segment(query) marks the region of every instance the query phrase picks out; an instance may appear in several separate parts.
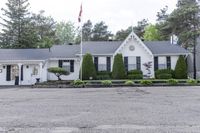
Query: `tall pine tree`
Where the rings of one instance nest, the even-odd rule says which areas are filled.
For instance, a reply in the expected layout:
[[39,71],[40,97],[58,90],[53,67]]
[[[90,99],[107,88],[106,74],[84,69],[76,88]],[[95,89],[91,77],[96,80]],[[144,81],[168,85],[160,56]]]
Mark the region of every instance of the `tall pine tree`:
[[193,66],[194,74],[193,76],[195,80],[196,78],[196,50],[197,38],[199,37],[200,33],[200,15],[199,17],[200,9],[198,3],[197,4],[196,0],[178,0],[177,9],[174,10],[167,20],[171,28],[173,33],[177,35],[182,46],[186,47],[187,48],[193,49]]
[[29,4],[28,0],[8,0],[6,4],[7,8],[4,8],[2,9],[3,13],[3,17],[1,18],[3,21],[1,24],[3,27],[2,31],[0,35],[1,45],[1,47],[6,48],[32,48],[36,47],[37,37],[37,33],[36,35],[35,29],[31,22],[30,15],[29,10],[28,12]]

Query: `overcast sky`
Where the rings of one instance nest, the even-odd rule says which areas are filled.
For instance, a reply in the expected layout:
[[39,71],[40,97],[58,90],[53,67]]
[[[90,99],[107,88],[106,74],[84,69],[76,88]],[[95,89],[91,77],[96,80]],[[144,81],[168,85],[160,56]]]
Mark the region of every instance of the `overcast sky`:
[[[81,2],[82,1],[83,1],[83,22],[87,21],[88,19],[92,20],[93,23],[100,21],[105,21],[111,31],[114,33],[118,30],[127,28],[127,27],[131,25],[131,24],[136,25],[138,20],[139,21],[144,18],[148,19],[150,22],[154,23],[156,19],[156,15],[159,10],[167,5],[169,7],[169,11],[172,11],[176,6],[176,4],[177,0],[33,0],[29,0],[31,9],[31,11],[36,13],[40,10],[45,10],[46,14],[46,15],[50,15],[57,21],[69,21],[67,20],[73,21],[77,26],[78,20],[77,20],[80,8]],[[6,4],[7,0],[0,0],[0,8],[5,7],[5,2]]]

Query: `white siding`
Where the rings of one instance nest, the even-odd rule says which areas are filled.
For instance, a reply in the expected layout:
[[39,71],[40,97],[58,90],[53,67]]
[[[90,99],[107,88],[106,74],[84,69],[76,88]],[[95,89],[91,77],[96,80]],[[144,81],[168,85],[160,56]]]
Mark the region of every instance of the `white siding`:
[[[152,68],[150,69],[151,71],[151,77],[155,76],[154,75],[153,62],[153,56],[152,56],[146,51],[145,50],[142,45],[137,42],[138,41],[133,40],[131,41],[124,46],[122,50],[119,51],[124,55],[122,56],[129,56],[127,57],[134,56],[136,57],[137,56],[141,57],[141,70],[142,70],[144,75],[147,75],[148,73],[148,71],[147,71],[145,66],[143,64],[145,63],[152,62]],[[135,49],[134,51],[130,51],[129,48],[130,45],[132,45],[136,48]]]
[[[0,85],[14,85],[15,83],[15,81],[6,81],[6,66],[4,65],[0,65],[0,69],[3,71],[0,73]],[[5,68],[2,67],[5,66]]]
[[[74,63],[74,72],[73,73],[69,73],[71,74],[67,76],[61,76],[61,79],[64,80],[74,80],[79,79],[80,64],[80,62],[76,59]],[[51,67],[58,67],[58,60],[52,60],[48,62],[48,68]],[[53,74],[48,72],[47,76],[48,74],[48,80],[57,80],[57,77]]]
[[[22,82],[20,78],[19,81],[20,79],[19,84],[22,85],[31,85],[36,83],[36,78],[40,78],[40,81],[43,82],[47,80],[46,70],[46,66],[40,70],[40,64],[42,64],[42,62],[36,62],[32,63],[28,62],[18,62],[20,63],[15,63],[11,64],[7,63],[2,63],[2,65],[0,65],[0,69],[3,71],[0,73],[0,85],[13,85],[15,84],[15,80],[10,79],[12,80],[10,81],[6,81],[6,76],[7,70],[6,68],[7,64],[10,65],[16,65],[20,64],[23,65],[23,80]],[[38,70],[38,75],[32,75],[34,66],[36,66]],[[5,66],[5,68],[2,67]],[[20,72],[19,74],[21,74]],[[40,74],[41,72],[41,76]]]

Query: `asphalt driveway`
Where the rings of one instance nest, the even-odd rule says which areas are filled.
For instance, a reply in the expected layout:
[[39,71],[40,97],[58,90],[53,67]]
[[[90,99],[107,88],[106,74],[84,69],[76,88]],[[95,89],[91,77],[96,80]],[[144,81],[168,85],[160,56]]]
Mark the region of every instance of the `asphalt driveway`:
[[10,89],[0,89],[0,133],[135,133],[195,133],[200,132],[200,87],[154,87],[130,88],[126,88],[111,88],[67,89],[20,89],[16,88]]

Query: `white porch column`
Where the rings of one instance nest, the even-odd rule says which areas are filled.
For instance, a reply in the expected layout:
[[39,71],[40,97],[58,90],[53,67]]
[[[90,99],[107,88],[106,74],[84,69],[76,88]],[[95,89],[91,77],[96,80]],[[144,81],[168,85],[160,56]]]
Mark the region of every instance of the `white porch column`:
[[20,63],[18,63],[19,73],[19,85],[21,85],[21,68],[22,64]]
[[43,66],[42,68],[43,64],[44,63],[40,63],[39,66],[39,73],[40,83],[42,80],[42,74]]

